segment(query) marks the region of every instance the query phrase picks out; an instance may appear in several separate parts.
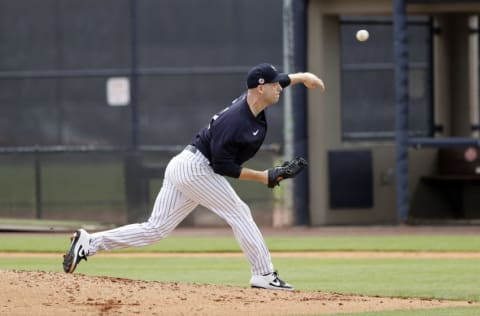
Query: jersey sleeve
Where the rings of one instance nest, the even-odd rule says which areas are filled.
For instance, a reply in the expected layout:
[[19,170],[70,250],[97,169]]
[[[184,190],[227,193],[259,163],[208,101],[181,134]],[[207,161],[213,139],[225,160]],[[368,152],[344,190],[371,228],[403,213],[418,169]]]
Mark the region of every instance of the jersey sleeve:
[[282,77],[279,82],[279,84],[280,84],[282,88],[284,88],[290,85],[291,84],[291,80],[289,76],[287,75],[289,74],[281,73]]

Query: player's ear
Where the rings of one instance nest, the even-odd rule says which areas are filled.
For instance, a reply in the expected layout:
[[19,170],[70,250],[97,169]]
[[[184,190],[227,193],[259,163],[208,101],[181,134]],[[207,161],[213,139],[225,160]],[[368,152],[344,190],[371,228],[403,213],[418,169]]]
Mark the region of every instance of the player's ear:
[[259,93],[262,94],[264,93],[264,85],[258,85],[256,88]]

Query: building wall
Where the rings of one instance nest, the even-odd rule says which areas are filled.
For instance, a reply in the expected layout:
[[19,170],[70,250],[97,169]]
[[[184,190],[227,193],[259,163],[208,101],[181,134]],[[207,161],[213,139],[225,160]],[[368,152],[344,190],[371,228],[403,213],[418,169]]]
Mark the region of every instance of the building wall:
[[[311,0],[308,6],[308,69],[320,75],[325,81],[327,91],[323,94],[312,92],[308,94],[310,167],[310,205],[311,223],[315,225],[397,223],[395,183],[395,140],[345,142],[341,136],[341,88],[342,90],[339,32],[339,15],[391,15],[392,1],[384,0],[358,1],[349,0],[339,1]],[[451,127],[455,136],[468,136],[468,96],[471,89],[476,89],[478,95],[478,87],[469,88],[468,61],[468,34],[463,31],[459,32],[458,28],[464,26],[472,12],[480,12],[480,6],[476,3],[463,3],[458,5],[450,3],[431,5],[410,5],[407,9],[409,14],[431,15],[439,19],[446,28],[442,32],[452,32],[456,36],[435,39],[433,44],[435,95],[434,101],[435,113],[435,124],[444,124],[449,137]],[[366,150],[371,152],[373,168],[373,203],[371,207],[334,209],[330,205],[328,153],[333,150],[338,151]],[[420,207],[435,208],[435,202],[421,197],[421,193],[427,191],[420,180],[423,175],[435,174],[437,166],[437,149],[421,150],[409,149],[409,188],[413,209]],[[446,78],[453,73],[452,79]],[[448,49],[455,45],[454,50]]]

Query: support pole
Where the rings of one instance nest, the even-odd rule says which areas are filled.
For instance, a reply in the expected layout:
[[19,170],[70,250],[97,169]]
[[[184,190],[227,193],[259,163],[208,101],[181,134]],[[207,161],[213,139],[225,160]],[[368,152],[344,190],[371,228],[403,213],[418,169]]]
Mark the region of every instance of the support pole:
[[[307,71],[307,0],[295,0],[290,2],[291,17],[293,22],[291,30],[292,33],[293,51],[290,62],[293,62],[290,72],[302,72]],[[292,146],[293,150],[293,156],[300,156],[308,159],[308,138],[307,95],[306,88],[302,85],[291,86],[291,111],[293,119],[293,142]],[[303,172],[293,179],[293,196],[295,223],[297,225],[310,225],[309,204],[309,172]]]
[[408,51],[407,26],[406,5],[404,0],[393,0],[393,26],[395,69],[394,73],[395,91],[395,129],[396,151],[396,176],[397,210],[397,218],[399,223],[403,223],[408,219],[409,213],[408,167],[408,105],[409,101],[408,88]]
[[131,62],[130,69],[130,93],[131,121],[131,142],[130,146],[133,151],[137,151],[139,144],[139,129],[138,106],[138,70],[137,47],[137,4],[136,0],[130,0],[130,61]]
[[130,0],[130,89],[131,129],[129,150],[125,153],[124,162],[125,192],[127,201],[127,223],[134,223],[144,220],[143,197],[144,199],[141,174],[141,155],[138,150],[139,146],[139,126],[138,103],[138,70],[137,47],[137,0]]
[[[294,68],[294,56],[293,13],[292,4],[293,0],[283,0],[283,71],[286,73],[292,73]],[[282,184],[284,190],[279,198],[281,202],[274,208],[273,227],[291,226],[294,222],[294,204],[293,181],[285,181]],[[294,137],[293,133],[294,123],[292,109],[292,90],[289,88],[285,90],[283,98],[284,112],[284,128],[283,132],[284,138],[284,160],[291,160],[294,156]]]
[[41,166],[41,162],[40,153],[37,151],[35,151],[34,156],[34,183],[35,197],[35,201],[36,219],[41,219],[43,218],[43,214],[42,187],[42,181]]
[[[306,71],[307,66],[306,62],[307,58],[307,0],[283,0],[283,40],[284,62],[284,72],[288,73],[301,72]],[[300,156],[308,158],[308,137],[307,96],[305,87],[302,85],[296,85],[286,90],[285,94],[284,111],[284,130],[285,150],[284,155],[285,160],[289,160],[296,156]],[[278,210],[277,215],[278,220],[274,220],[274,226],[291,225],[307,225],[310,223],[309,208],[309,181],[308,172],[303,172],[293,180],[282,183],[285,189],[284,206],[284,211]]]

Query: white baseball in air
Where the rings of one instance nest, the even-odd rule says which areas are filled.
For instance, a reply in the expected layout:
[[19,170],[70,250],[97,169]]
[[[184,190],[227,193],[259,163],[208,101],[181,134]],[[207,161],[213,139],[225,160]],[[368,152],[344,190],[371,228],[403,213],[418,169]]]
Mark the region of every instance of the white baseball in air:
[[363,29],[359,30],[358,30],[356,34],[356,39],[361,42],[367,41],[369,37],[369,32],[367,30]]

